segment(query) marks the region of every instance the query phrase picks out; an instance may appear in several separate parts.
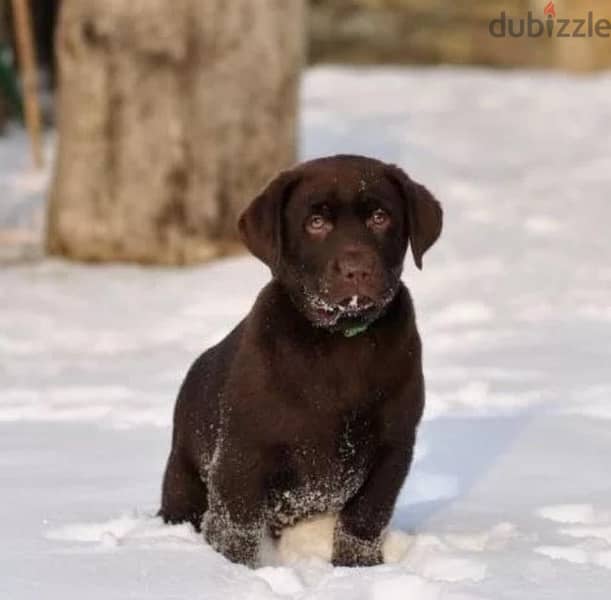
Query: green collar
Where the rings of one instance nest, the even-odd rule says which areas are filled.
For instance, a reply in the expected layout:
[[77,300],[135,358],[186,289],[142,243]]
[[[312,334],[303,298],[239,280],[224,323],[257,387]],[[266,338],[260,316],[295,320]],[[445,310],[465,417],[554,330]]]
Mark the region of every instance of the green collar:
[[351,338],[363,333],[367,330],[369,326],[368,324],[363,324],[365,325],[360,325],[349,328],[343,330],[343,335],[347,338]]

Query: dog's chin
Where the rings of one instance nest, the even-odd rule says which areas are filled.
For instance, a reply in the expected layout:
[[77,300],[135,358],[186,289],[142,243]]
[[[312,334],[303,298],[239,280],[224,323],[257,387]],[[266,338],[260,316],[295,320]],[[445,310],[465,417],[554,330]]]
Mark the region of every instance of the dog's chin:
[[360,327],[367,327],[380,317],[395,295],[396,290],[391,290],[376,300],[369,297],[356,295],[337,301],[326,300],[322,295],[308,294],[305,310],[307,317],[315,327],[326,329],[333,332],[338,331],[344,331]]
[[382,311],[381,307],[375,304],[372,304],[364,309],[346,311],[338,307],[333,307],[332,309],[310,308],[308,317],[316,327],[323,328],[333,331],[338,331],[361,326],[367,326],[376,320]]

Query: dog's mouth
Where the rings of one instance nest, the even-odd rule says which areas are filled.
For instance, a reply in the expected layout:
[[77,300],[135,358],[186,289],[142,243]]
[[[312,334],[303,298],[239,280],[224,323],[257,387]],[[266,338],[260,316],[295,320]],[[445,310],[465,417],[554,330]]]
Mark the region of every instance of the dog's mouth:
[[391,289],[379,299],[375,300],[368,296],[356,294],[337,301],[331,301],[319,295],[308,295],[308,310],[311,319],[316,326],[334,330],[361,324],[369,324],[379,317],[385,308],[393,298],[396,290]]

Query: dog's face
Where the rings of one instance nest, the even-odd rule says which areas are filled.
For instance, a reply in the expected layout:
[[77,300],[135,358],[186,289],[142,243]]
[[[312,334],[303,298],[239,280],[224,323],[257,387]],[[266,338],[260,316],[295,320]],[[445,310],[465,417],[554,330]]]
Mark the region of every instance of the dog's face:
[[383,312],[396,293],[408,244],[418,267],[422,267],[422,256],[441,233],[442,213],[440,205],[424,187],[414,182],[400,169],[373,159],[356,156],[336,156],[309,161],[282,173],[268,185],[241,216],[239,224],[241,235],[248,248],[271,268],[273,274],[285,287],[296,305],[314,325],[334,330],[370,324]]

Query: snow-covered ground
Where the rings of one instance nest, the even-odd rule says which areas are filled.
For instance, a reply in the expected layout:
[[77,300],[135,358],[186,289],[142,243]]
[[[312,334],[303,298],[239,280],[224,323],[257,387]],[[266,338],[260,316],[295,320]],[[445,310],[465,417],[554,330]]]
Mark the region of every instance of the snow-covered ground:
[[[425,347],[428,404],[413,471],[401,495],[386,546],[387,565],[366,569],[333,569],[324,559],[331,547],[327,521],[288,533],[258,571],[227,563],[186,526],[164,527],[154,516],[170,435],[170,420],[176,389],[191,360],[204,348],[222,337],[245,312],[268,275],[262,265],[246,257],[183,270],[106,266],[79,266],[53,261],[0,267],[0,596],[1,600],[142,599],[351,599],[400,600],[609,599],[611,584],[611,223],[611,75],[573,77],[557,74],[444,69],[364,70],[318,68],[308,72],[303,89],[302,156],[307,157],[344,151],[370,154],[399,163],[438,194],[446,209],[446,229],[440,242],[427,256],[422,274],[409,265],[404,276],[415,297]],[[40,186],[17,169],[15,135],[0,142],[2,207]]]

